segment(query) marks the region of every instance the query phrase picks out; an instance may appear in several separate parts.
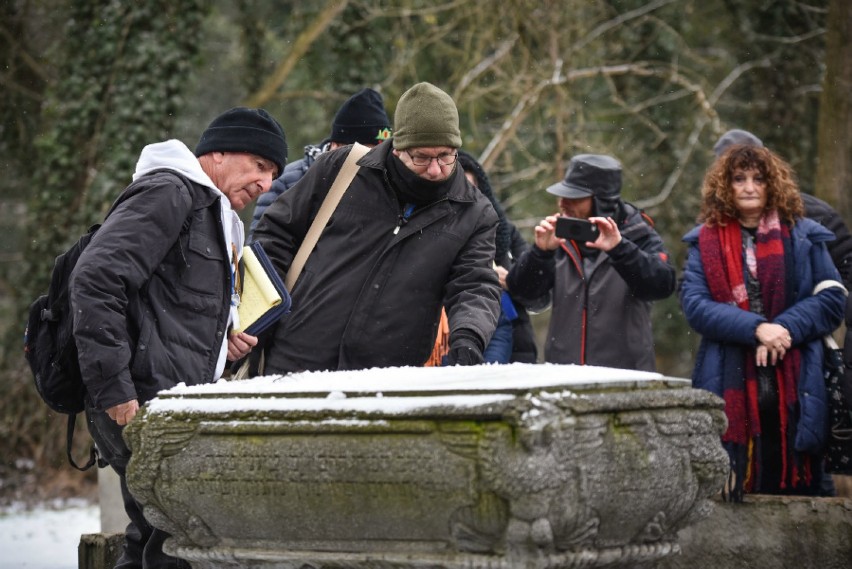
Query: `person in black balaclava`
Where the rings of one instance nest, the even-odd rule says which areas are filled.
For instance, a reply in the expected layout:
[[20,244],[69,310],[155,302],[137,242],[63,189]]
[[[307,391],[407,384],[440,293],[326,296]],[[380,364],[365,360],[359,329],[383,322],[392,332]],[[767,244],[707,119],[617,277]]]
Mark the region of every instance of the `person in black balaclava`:
[[[477,160],[467,152],[460,150],[458,159],[469,182],[479,189],[492,203],[499,218],[495,243],[495,268],[503,291],[501,299],[501,315],[495,333],[484,352],[485,361],[491,363],[508,363],[512,362],[537,363],[537,350],[532,326],[526,308],[510,296],[510,292],[506,290],[506,276],[514,261],[530,248],[516,227],[508,218],[494,193],[487,174]],[[549,304],[549,294],[529,306],[534,310],[542,308]]]

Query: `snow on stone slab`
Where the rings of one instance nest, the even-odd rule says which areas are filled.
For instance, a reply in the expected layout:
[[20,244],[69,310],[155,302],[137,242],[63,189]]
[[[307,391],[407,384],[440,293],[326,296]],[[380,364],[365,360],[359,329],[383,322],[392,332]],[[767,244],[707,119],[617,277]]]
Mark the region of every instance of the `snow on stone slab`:
[[675,387],[689,386],[689,380],[669,378],[657,373],[589,366],[542,364],[521,364],[499,365],[484,364],[479,366],[374,368],[369,370],[305,372],[295,374],[259,377],[242,381],[221,380],[212,384],[189,386],[182,384],[163,392],[147,405],[151,412],[177,410],[215,412],[219,411],[262,410],[336,410],[401,413],[427,407],[446,406],[466,408],[497,404],[513,399],[523,392],[562,390],[571,393],[600,388],[636,388],[664,385]]

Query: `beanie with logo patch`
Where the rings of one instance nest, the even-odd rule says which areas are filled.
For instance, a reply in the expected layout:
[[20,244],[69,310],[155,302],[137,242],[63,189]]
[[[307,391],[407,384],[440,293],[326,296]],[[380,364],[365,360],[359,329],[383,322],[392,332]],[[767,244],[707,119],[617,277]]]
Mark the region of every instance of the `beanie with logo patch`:
[[366,87],[346,100],[336,113],[332,125],[330,140],[334,142],[345,144],[359,143],[373,145],[378,144],[390,137],[392,131],[389,119],[385,110],[382,96],[376,91]]

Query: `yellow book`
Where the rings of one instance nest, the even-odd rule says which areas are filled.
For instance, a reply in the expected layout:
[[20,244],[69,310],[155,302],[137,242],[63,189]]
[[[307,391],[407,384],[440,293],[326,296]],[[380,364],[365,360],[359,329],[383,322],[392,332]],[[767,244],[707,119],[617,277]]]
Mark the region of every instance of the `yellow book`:
[[234,333],[244,331],[252,335],[256,335],[274,323],[290,310],[290,297],[283,282],[259,243],[255,242],[248,246],[244,247],[241,261],[242,271],[242,286],[238,311],[240,324],[233,329]]

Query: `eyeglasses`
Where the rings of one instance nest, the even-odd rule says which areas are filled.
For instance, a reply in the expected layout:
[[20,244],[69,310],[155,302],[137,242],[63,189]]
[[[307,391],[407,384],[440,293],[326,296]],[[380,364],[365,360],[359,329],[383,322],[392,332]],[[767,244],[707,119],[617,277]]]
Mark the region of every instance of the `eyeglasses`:
[[440,166],[449,166],[454,164],[457,158],[457,153],[448,153],[442,154],[436,157],[432,157],[419,154],[414,154],[405,150],[414,165],[420,167],[426,167],[430,166],[433,160],[437,161]]

